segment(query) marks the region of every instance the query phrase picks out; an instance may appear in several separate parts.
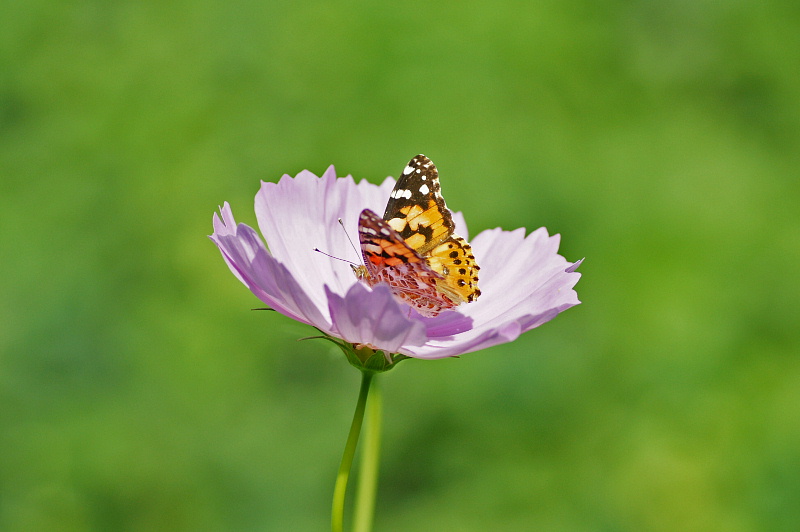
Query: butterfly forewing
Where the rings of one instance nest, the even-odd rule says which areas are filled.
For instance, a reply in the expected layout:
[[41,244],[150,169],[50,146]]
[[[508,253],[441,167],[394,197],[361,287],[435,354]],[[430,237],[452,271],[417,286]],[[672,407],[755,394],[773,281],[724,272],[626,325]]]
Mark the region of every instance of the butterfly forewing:
[[413,158],[404,169],[390,196],[384,215],[384,220],[399,233],[408,245],[423,255],[444,241],[452,234],[454,227],[452,216],[442,196],[437,169],[430,159],[420,154]]

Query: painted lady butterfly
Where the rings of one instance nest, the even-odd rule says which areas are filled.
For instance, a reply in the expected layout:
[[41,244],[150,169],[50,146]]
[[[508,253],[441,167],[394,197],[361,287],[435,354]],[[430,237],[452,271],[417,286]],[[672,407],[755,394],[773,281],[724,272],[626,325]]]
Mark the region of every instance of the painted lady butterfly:
[[469,244],[461,237],[455,234],[452,215],[441,195],[437,168],[425,155],[417,155],[408,163],[391,194],[383,218],[367,208],[361,212],[358,231],[365,266],[354,268],[357,276],[371,286],[381,283],[387,283],[393,293],[424,316],[433,317],[462,303],[474,301],[481,294],[477,286],[479,269]]

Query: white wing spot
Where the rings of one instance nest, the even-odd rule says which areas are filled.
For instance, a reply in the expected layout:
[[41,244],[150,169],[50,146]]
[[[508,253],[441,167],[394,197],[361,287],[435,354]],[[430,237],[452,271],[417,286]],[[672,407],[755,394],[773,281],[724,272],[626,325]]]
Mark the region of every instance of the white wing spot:
[[419,189],[419,190],[423,195],[427,195],[430,191],[427,185],[426,184],[422,184]]
[[413,172],[414,168],[410,166],[406,166],[403,171],[403,175],[407,175]]
[[412,195],[411,191],[406,189],[397,189],[392,192],[391,196],[393,199],[397,199],[401,198],[410,199]]

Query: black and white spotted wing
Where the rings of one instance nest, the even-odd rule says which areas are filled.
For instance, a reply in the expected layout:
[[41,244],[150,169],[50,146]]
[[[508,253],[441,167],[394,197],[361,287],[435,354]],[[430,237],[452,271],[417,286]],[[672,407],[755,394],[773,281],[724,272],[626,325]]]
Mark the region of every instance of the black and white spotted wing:
[[389,198],[383,218],[406,242],[411,248],[423,255],[440,244],[453,234],[454,226],[451,213],[447,207],[441,193],[438,172],[431,160],[421,154],[414,157],[404,169]]

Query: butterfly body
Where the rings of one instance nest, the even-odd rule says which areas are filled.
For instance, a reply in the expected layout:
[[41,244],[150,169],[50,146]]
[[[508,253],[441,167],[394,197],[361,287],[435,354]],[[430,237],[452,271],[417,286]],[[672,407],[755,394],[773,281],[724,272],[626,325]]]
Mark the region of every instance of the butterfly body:
[[469,245],[463,238],[455,234],[452,216],[441,195],[437,169],[427,157],[419,155],[410,160],[390,196],[383,218],[366,208],[359,217],[359,237],[365,267],[353,268],[358,278],[373,286],[379,283],[386,283],[395,295],[418,311],[423,316],[437,316],[441,311],[452,309],[462,303],[474,301],[480,294],[477,284],[479,268]]

